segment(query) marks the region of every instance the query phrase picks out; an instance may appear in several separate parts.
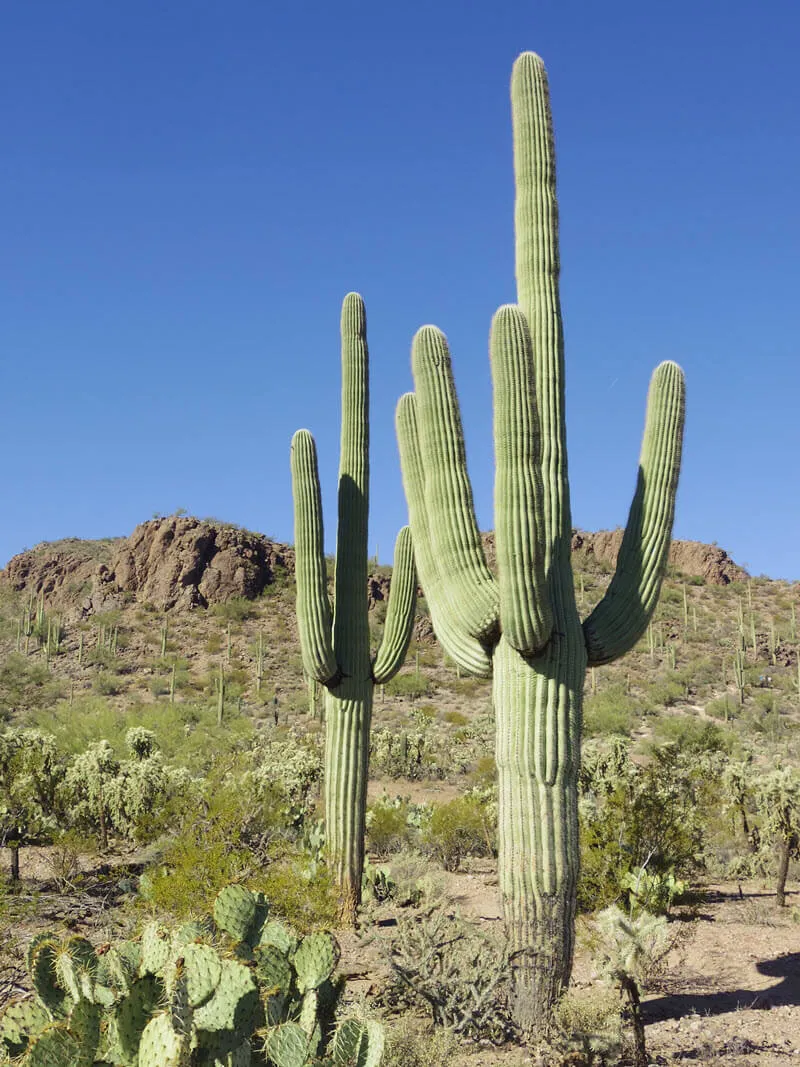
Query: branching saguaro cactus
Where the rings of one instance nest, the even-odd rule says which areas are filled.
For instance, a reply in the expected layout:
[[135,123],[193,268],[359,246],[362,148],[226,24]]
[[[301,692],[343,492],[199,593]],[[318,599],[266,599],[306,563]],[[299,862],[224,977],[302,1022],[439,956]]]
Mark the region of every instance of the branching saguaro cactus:
[[393,576],[382,644],[375,660],[371,658],[368,621],[367,566],[369,457],[368,452],[368,353],[364,302],[356,292],[345,296],[341,319],[342,355],[342,417],[338,504],[338,521],[333,614],[328,596],[319,475],[314,441],[308,430],[299,430],[292,439],[291,460],[295,515],[297,614],[304,666],[308,676],[326,687],[325,805],[328,854],[342,894],[342,919],[352,921],[361,894],[370,727],[374,684],[385,684],[400,668],[407,650],[414,616],[417,580],[410,528],[404,526],[396,541]]
[[680,459],[684,410],[684,384],[681,369],[671,361],[659,365],[652,379],[636,489],[613,580],[601,602],[581,625],[576,604],[570,558],[571,527],[564,415],[563,341],[558,289],[559,272],[554,152],[546,74],[539,56],[525,52],[515,63],[511,85],[516,183],[516,267],[519,306],[502,307],[493,318],[490,342],[494,394],[496,579],[486,564],[474,513],[459,412],[446,339],[435,327],[424,326],[413,339],[412,358],[415,392],[402,397],[396,414],[402,466],[417,562],[436,632],[447,652],[466,671],[493,678],[499,784],[499,874],[507,929],[514,949],[515,1019],[526,1033],[547,1028],[552,1007],[571,972],[579,853],[576,801],[585,667],[611,662],[633,647],[645,630],[655,607],[669,548]]

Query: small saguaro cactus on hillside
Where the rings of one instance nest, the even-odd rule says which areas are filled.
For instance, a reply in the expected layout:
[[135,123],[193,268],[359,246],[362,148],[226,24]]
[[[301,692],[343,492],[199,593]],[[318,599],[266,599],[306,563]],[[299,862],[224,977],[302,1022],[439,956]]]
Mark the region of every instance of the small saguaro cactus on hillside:
[[344,298],[341,320],[342,356],[342,417],[338,504],[338,521],[333,614],[328,597],[320,487],[314,439],[307,430],[298,430],[292,441],[291,464],[294,491],[297,613],[303,660],[307,675],[325,687],[326,734],[325,783],[327,850],[341,893],[342,919],[351,921],[361,897],[370,730],[374,685],[388,682],[402,665],[410,639],[416,600],[416,574],[410,528],[404,527],[398,535],[383,641],[375,660],[371,657],[368,620],[367,565],[369,456],[368,451],[368,353],[364,302],[356,292]]
[[564,412],[563,342],[558,290],[559,271],[554,153],[546,74],[540,57],[526,52],[516,61],[511,85],[516,183],[516,269],[519,305],[503,307],[495,314],[490,341],[494,393],[496,578],[487,566],[475,518],[459,411],[445,336],[434,327],[424,326],[413,339],[412,358],[415,391],[401,398],[396,421],[417,564],[436,632],[447,653],[467,672],[493,678],[499,784],[499,870],[506,925],[514,952],[515,1018],[525,1032],[543,1029],[571,970],[579,856],[577,794],[585,667],[609,663],[633,647],[644,633],[656,605],[669,548],[680,459],[684,410],[684,384],[681,369],[671,361],[659,365],[652,379],[637,484],[613,580],[602,600],[581,625],[576,603],[570,557],[571,529]]

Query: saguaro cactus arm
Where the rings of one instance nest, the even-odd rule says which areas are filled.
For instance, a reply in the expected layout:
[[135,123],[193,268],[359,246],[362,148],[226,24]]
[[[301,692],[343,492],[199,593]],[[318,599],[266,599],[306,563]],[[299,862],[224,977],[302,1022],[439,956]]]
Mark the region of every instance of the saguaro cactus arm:
[[416,603],[417,577],[414,561],[414,548],[410,526],[400,529],[395,543],[394,564],[383,637],[373,668],[373,677],[376,684],[384,684],[394,676],[404,661],[411,637]]
[[397,408],[396,425],[404,487],[409,511],[410,524],[414,534],[415,558],[437,636],[446,652],[465,672],[480,676],[490,676],[492,672],[491,655],[482,643],[471,634],[463,624],[463,619],[453,600],[448,584],[448,578],[439,556],[433,528],[434,521],[429,511],[426,495],[426,471],[422,460],[417,413],[417,397],[411,392],[401,397]]
[[493,318],[490,343],[494,401],[495,475],[495,531],[502,631],[510,646],[524,654],[533,654],[541,650],[549,639],[553,622],[544,568],[545,540],[542,480],[540,462],[541,441],[534,383],[533,360],[528,324],[520,308],[508,306],[499,309]]
[[412,366],[417,400],[419,443],[425,471],[425,497],[431,535],[439,566],[453,603],[457,603],[463,626],[471,636],[486,644],[494,643],[498,637],[499,597],[496,583],[487,565],[475,517],[471,484],[467,472],[463,433],[453,377],[449,348],[444,334],[434,326],[426,326],[417,331],[412,346]]
[[681,456],[685,406],[685,388],[683,372],[677,364],[667,361],[657,367],[651,380],[636,492],[631,507],[614,575],[605,595],[583,624],[590,665],[601,665],[620,657],[634,646],[644,633],[657,603],[669,550]]
[[296,431],[291,444],[291,468],[293,487],[296,565],[297,615],[304,669],[308,675],[324,685],[335,684],[340,674],[332,643],[332,615],[327,589],[327,574],[325,561],[321,496],[316,449],[312,435],[305,429]]

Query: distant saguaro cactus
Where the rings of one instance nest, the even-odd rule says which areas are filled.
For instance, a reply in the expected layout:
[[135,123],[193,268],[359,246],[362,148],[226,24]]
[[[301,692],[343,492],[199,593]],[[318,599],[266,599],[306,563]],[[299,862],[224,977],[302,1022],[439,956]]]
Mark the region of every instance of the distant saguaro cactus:
[[398,535],[383,641],[374,662],[370,652],[367,589],[367,558],[369,458],[368,451],[368,353],[364,302],[357,293],[345,296],[341,319],[342,355],[342,417],[338,504],[338,520],[333,616],[328,596],[319,477],[314,439],[307,430],[298,430],[292,441],[291,458],[295,516],[297,614],[304,666],[308,676],[326,687],[326,730],[325,785],[327,849],[342,896],[342,918],[350,921],[360,900],[370,729],[374,685],[386,683],[402,665],[410,639],[416,600],[416,574],[410,528],[404,527]]
[[584,674],[587,666],[609,663],[633,647],[644,633],[656,604],[669,549],[680,460],[684,411],[684,375],[674,362],[661,363],[652,379],[636,490],[613,579],[603,599],[580,625],[570,560],[571,527],[564,413],[563,341],[558,289],[559,266],[554,152],[546,73],[540,57],[526,52],[515,63],[511,85],[516,183],[516,268],[519,305],[500,308],[493,320],[490,343],[494,391],[496,579],[488,569],[475,519],[459,411],[446,339],[435,327],[424,326],[413,339],[412,358],[415,392],[401,398],[396,416],[402,466],[418,568],[437,636],[450,656],[465,670],[494,679],[499,785],[499,875],[507,929],[514,949],[515,1018],[525,1032],[543,1029],[571,970],[579,856],[577,802]]

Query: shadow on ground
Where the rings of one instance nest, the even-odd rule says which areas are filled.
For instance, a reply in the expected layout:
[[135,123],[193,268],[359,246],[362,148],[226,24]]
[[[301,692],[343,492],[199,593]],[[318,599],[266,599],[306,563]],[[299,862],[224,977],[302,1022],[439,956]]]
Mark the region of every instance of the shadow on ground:
[[696,994],[671,994],[646,1001],[643,1007],[646,1022],[652,1022],[684,1017],[693,1013],[700,1015],[716,1015],[744,1009],[758,1009],[767,1010],[774,1007],[800,1005],[800,951],[782,955],[774,959],[761,962],[755,966],[759,973],[780,980],[768,988],[759,990],[738,989]]

